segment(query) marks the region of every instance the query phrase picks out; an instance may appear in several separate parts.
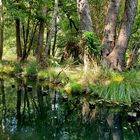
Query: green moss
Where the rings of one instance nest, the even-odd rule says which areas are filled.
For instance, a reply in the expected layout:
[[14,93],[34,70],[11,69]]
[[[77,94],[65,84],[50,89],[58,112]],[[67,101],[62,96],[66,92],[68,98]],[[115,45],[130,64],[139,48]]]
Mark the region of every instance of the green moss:
[[82,85],[78,83],[74,82],[72,83],[68,83],[64,88],[64,89],[67,93],[78,94],[82,94],[84,89]]

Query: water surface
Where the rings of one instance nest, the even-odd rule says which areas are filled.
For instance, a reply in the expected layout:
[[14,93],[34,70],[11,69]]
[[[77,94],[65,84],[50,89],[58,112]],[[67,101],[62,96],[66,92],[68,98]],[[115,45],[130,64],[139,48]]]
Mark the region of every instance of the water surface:
[[83,96],[79,95],[68,95],[59,91],[59,89],[54,90],[48,86],[34,80],[25,79],[1,78],[0,81],[0,140],[124,140],[136,140],[140,139],[140,127],[139,118],[135,117],[135,113],[131,112],[134,110],[126,108],[125,106],[117,107],[106,106],[105,104],[95,104],[95,99],[87,95]]

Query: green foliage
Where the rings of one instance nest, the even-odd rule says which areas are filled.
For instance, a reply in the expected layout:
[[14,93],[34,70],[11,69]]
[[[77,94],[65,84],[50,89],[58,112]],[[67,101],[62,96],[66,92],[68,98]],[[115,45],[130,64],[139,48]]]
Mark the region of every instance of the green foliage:
[[6,6],[7,7],[9,14],[10,12],[11,17],[20,19],[20,20],[25,22],[26,21],[26,17],[27,19],[30,15],[31,16],[33,20],[34,19],[44,18],[43,16],[42,18],[42,13],[40,12],[43,6],[47,3],[49,8],[50,4],[49,5],[47,0],[43,0],[37,1],[38,0],[29,1],[25,0],[19,1],[8,0]]
[[40,70],[38,73],[38,77],[42,79],[49,79],[51,81],[55,80],[56,76],[57,76],[57,72],[53,69],[51,68],[46,69],[48,70],[44,69]]
[[26,1],[18,2],[8,0],[7,7],[8,10],[11,16],[11,17],[16,18],[18,18],[23,19],[27,17],[28,13],[27,12]]
[[66,47],[67,43],[68,42],[73,41],[78,42],[79,40],[78,32],[76,30],[73,24],[73,22],[78,30],[79,30],[79,20],[77,14],[77,12],[76,1],[62,0],[61,2],[60,0],[59,12],[59,16],[60,20],[59,18],[58,28],[60,29],[59,31],[58,46],[59,48],[63,48]]
[[84,90],[82,85],[78,83],[74,82],[70,83],[68,83],[64,88],[64,90],[68,93],[77,94],[81,94],[83,91]]
[[71,84],[72,92],[73,94],[77,94],[80,93],[80,95],[83,91],[83,86],[81,84],[77,83],[73,83]]
[[83,38],[86,42],[86,46],[91,53],[92,54],[94,54],[94,56],[98,56],[100,53],[101,47],[100,42],[96,35],[94,34],[96,33],[90,32],[85,32],[84,31]]
[[41,70],[38,72],[38,76],[41,80],[42,79],[48,78],[48,70]]
[[33,62],[32,62],[28,64],[26,68],[26,75],[31,76],[37,75],[38,70],[38,66],[37,63]]
[[19,73],[23,71],[22,66],[20,63],[16,63],[14,67],[14,71],[15,73]]

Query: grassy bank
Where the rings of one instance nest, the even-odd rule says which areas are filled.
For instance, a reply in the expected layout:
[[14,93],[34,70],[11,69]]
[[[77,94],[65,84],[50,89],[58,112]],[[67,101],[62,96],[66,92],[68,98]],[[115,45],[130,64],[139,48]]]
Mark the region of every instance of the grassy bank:
[[67,65],[54,65],[53,67],[49,67],[45,69],[40,68],[36,63],[35,61],[25,63],[21,65],[20,63],[8,61],[2,61],[0,64],[0,72],[2,76],[4,74],[16,77],[34,77],[38,79],[46,82],[46,84],[51,83],[52,88],[53,87],[60,87],[61,92],[65,92],[68,94],[89,94],[93,96],[97,97],[111,103],[112,102],[118,104],[122,103],[130,105],[135,102],[140,102],[140,72],[134,69],[130,71],[120,73],[105,69],[95,66],[94,68],[90,69],[86,75],[86,78],[83,72],[83,66]]

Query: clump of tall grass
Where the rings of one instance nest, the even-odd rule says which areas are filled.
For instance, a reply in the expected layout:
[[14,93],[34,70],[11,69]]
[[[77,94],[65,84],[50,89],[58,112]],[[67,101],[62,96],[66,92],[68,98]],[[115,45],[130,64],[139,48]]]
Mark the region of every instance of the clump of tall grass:
[[109,100],[115,102],[130,104],[135,101],[139,101],[140,99],[140,72],[136,71],[137,70],[133,70],[126,72],[118,73],[118,72],[103,70],[98,78],[98,82],[90,86],[91,90],[92,90],[92,94],[98,94],[100,97],[106,99],[104,100]]

